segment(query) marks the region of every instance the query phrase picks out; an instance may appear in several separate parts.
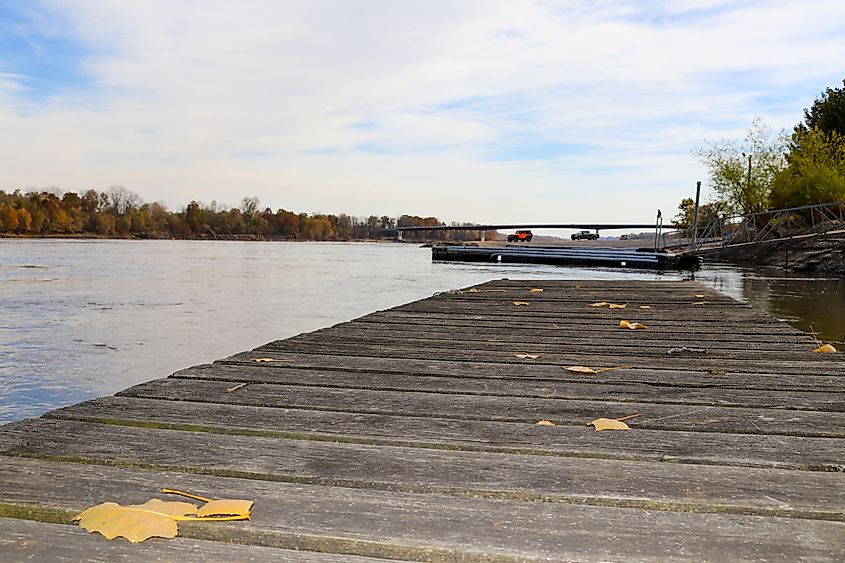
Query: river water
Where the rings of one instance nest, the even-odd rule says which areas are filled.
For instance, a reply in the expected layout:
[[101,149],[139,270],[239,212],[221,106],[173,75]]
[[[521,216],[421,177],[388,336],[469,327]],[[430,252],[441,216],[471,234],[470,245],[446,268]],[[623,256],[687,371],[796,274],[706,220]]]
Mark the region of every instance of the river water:
[[[275,340],[310,331],[444,291],[503,277],[514,279],[673,279],[690,274],[571,268],[550,266],[431,263],[430,250],[402,244],[354,243],[261,243],[253,242],[0,239],[0,423],[35,416],[48,410],[117,391],[198,363],[207,362]],[[845,282],[715,266],[696,273],[694,278],[807,330],[811,322],[821,338],[845,342]]]

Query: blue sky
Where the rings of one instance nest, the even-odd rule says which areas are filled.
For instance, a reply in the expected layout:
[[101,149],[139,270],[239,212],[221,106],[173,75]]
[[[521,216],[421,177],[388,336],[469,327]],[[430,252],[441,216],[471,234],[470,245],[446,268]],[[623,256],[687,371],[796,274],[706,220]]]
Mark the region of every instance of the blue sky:
[[258,196],[264,205],[304,211],[435,215],[447,220],[510,221],[648,221],[658,207],[670,211],[707,175],[691,150],[707,141],[740,137],[756,117],[777,129],[790,129],[824,88],[842,86],[845,70],[845,2],[821,0],[793,1],[680,0],[673,2],[591,1],[432,0],[426,3],[378,0],[344,0],[205,2],[74,0],[14,1],[0,2],[0,189],[58,187],[70,191],[122,184],[143,197],[177,209],[193,199],[237,205],[244,196]]

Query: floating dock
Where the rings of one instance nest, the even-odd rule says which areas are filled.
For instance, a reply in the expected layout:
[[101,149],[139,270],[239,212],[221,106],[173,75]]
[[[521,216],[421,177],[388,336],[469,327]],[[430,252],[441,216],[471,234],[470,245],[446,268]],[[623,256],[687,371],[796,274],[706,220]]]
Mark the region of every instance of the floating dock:
[[681,253],[656,252],[650,249],[629,249],[524,245],[517,244],[482,246],[468,244],[460,245],[435,244],[432,248],[432,261],[452,261],[498,263],[530,263],[560,265],[662,270],[669,269],[694,269],[700,267],[700,258],[696,255]]
[[[323,562],[393,560],[464,562],[674,560],[845,561],[845,355],[814,353],[813,337],[695,282],[500,281],[442,294],[178,372],[117,393],[0,427],[0,558],[4,560],[242,560]],[[214,498],[242,498],[256,501],[250,522],[179,523],[180,537],[133,544],[121,539],[110,541],[68,523],[73,514],[106,500],[130,505],[158,496],[164,486]],[[624,418],[631,429],[598,432],[585,424],[599,418]],[[645,330],[620,329],[621,320],[646,324]],[[589,367],[598,373],[567,371],[574,366]],[[626,308],[591,307],[601,301]]]

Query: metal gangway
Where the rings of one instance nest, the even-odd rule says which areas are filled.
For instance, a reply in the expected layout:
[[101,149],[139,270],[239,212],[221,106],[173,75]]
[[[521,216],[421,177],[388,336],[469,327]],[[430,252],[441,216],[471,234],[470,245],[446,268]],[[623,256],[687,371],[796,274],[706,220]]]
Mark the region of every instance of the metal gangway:
[[686,230],[683,239],[676,241],[677,246],[685,246],[691,251],[742,244],[751,244],[802,236],[819,235],[845,230],[845,202],[835,202],[789,208],[736,216],[719,216],[692,226]]

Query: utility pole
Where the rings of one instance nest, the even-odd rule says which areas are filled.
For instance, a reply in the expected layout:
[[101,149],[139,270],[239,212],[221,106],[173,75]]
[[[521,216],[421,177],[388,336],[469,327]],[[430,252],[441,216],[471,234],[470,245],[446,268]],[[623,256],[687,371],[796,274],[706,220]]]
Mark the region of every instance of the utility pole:
[[701,181],[697,181],[696,193],[694,209],[693,225],[692,226],[693,232],[691,241],[689,247],[690,252],[695,249],[697,241],[698,221],[700,194]]

